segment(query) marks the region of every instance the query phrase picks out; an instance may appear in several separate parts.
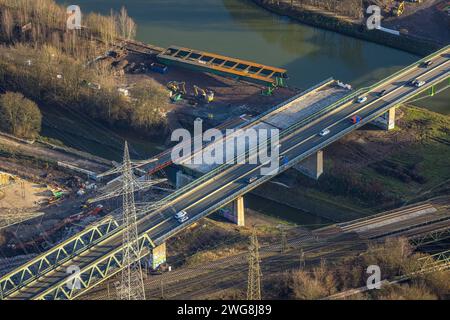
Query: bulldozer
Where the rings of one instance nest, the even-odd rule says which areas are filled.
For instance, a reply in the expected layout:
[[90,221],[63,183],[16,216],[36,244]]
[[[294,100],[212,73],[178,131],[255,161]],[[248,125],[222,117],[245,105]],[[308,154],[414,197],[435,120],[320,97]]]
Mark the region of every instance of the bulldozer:
[[210,90],[205,90],[195,85],[194,84],[195,97],[200,101],[198,102],[208,103],[212,102],[214,99],[214,92]]

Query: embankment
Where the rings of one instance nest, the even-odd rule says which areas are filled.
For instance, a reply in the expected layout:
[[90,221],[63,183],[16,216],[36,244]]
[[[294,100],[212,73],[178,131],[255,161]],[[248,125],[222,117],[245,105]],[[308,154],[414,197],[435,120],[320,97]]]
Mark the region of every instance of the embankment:
[[399,36],[394,35],[378,30],[367,30],[364,25],[348,20],[344,20],[331,15],[327,15],[320,11],[313,11],[306,9],[301,9],[296,6],[292,7],[288,4],[283,2],[272,2],[261,0],[251,0],[256,4],[270,11],[279,15],[285,16],[306,24],[317,27],[341,33],[350,36],[369,41],[384,45],[419,55],[427,55],[439,49],[442,45],[431,40],[420,38],[403,33]]

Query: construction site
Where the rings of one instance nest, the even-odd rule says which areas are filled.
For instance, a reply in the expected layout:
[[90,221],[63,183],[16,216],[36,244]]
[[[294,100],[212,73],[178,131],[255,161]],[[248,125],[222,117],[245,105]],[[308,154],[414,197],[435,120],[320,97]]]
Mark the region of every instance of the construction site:
[[[302,89],[289,84],[289,63],[283,68],[232,56],[173,44],[163,47],[117,38],[76,67],[93,73],[75,82],[76,94],[66,99],[78,99],[84,104],[104,108],[92,112],[61,102],[58,90],[71,84],[72,75],[67,68],[43,81],[42,100],[35,99],[43,111],[42,132],[26,137],[4,127],[0,131],[0,300],[310,300],[361,299],[368,300],[405,299],[449,300],[450,226],[449,174],[447,161],[450,121],[448,117],[407,105],[411,101],[443,93],[450,86],[450,46],[446,46],[399,68],[367,86],[358,88],[330,76]],[[245,131],[277,131],[277,145],[272,147],[272,136],[257,142],[271,147],[269,162],[250,162],[258,150],[246,138]],[[171,139],[172,131],[183,128],[192,133],[196,122],[203,122],[203,130],[214,129],[221,137],[202,141],[195,135],[177,146]],[[368,265],[382,266],[382,290],[372,290],[366,285]],[[268,214],[247,205],[252,194],[272,202],[275,213]],[[12,68],[5,72],[24,93],[33,72],[10,75]],[[290,207],[298,215],[323,218],[315,224],[281,213],[277,203]],[[405,2],[397,2],[383,8],[397,18],[405,14]],[[194,162],[196,155],[205,151],[218,156],[220,162]],[[83,43],[101,41],[80,26],[77,36]],[[191,151],[176,162],[173,153],[181,145]],[[27,39],[33,24],[13,29]],[[262,173],[263,166],[276,162],[278,167],[268,175]],[[0,81],[0,96],[6,96],[12,88]],[[43,62],[25,59],[25,70]],[[12,66],[14,62],[8,46],[2,47]],[[243,137],[243,143],[230,147],[227,143]],[[107,116],[117,111],[115,103],[123,107],[114,119]],[[57,63],[51,53],[48,64]],[[10,101],[0,100],[2,109]],[[21,96],[31,101],[32,94]],[[127,123],[143,121],[139,126]],[[28,51],[19,47],[16,52]]]

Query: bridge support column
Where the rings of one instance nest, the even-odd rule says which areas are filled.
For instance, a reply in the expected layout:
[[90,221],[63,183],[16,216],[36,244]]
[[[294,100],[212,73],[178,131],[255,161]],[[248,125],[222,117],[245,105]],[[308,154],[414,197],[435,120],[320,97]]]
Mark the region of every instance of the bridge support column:
[[434,84],[432,87],[431,85],[430,92],[430,96],[434,96],[436,91],[435,86]]
[[316,152],[316,153],[305,159],[298,164],[294,166],[294,168],[309,177],[316,180],[322,175],[323,171],[323,152],[324,151],[320,150]]
[[166,262],[166,244],[165,242],[152,249],[149,260],[149,265],[152,269],[156,269],[162,264]]
[[178,189],[188,184],[194,180],[194,178],[180,170],[176,172],[176,188]]
[[222,213],[225,218],[238,225],[239,226],[245,226],[245,213],[244,198],[241,196],[232,202],[232,204],[228,207],[221,210]]
[[374,120],[373,124],[381,128],[386,130],[390,130],[395,128],[395,107],[392,107],[386,112],[382,115]]

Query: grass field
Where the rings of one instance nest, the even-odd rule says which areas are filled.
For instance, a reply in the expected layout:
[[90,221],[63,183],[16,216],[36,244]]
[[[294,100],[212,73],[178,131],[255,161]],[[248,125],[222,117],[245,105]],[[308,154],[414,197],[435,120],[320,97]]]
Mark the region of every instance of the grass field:
[[[376,181],[382,184],[385,191],[404,201],[412,201],[417,198],[426,193],[430,196],[437,195],[444,189],[449,186],[450,174],[450,117],[432,112],[427,110],[415,107],[403,107],[404,115],[402,119],[403,126],[401,130],[411,130],[416,136],[416,142],[403,148],[399,151],[391,154],[381,161],[367,167],[362,170],[361,174],[371,181]],[[390,169],[385,171],[379,169],[384,165]]]

